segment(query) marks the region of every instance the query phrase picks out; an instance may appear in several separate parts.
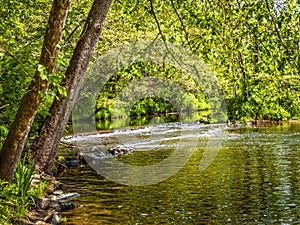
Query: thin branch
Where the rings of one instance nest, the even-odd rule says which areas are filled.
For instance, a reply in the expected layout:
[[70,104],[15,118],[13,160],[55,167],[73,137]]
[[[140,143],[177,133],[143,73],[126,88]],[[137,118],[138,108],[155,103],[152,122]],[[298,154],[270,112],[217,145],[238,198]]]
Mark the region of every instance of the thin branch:
[[154,12],[153,2],[154,1],[150,0],[151,13],[153,14],[155,21],[158,27],[159,32],[157,36],[153,42],[157,39],[159,35],[162,37],[165,47],[167,51],[172,57],[177,64],[180,65],[179,61],[176,58],[173,54],[169,49],[168,44],[167,46],[166,40],[161,29],[160,24],[156,15],[155,10]]
[[283,46],[288,52],[289,55],[289,51],[287,47],[283,41],[281,37],[280,33],[276,24],[273,16],[272,15],[272,11],[271,13],[270,7],[268,1],[269,0],[266,0],[266,5],[271,17],[271,20],[274,26],[275,30],[275,31],[280,41]]
[[7,55],[14,59],[18,64],[20,64],[24,71],[30,76],[31,76],[30,72],[29,72],[21,61],[14,55],[9,51],[6,49],[1,45],[0,44],[0,49]]
[[159,32],[154,39],[155,42],[158,38],[160,34]]
[[[268,11],[270,14],[272,23],[273,23],[275,29],[276,35],[277,33],[278,38],[282,45],[285,49],[289,57],[291,58],[291,55],[289,49],[285,44],[281,36],[278,28],[275,22],[274,17],[272,14],[268,1],[269,0],[264,1],[266,2],[266,4]],[[294,62],[294,63],[298,70],[300,70],[300,69],[296,62]]]
[[[269,56],[273,58],[275,60],[269,49],[265,46],[263,42],[262,41],[260,42],[259,43],[260,44],[263,46]],[[258,44],[258,43],[258,42],[256,42],[260,40],[258,35],[255,33],[253,33],[254,37],[254,41],[257,46]],[[250,31],[252,27],[251,26],[248,22],[247,20],[246,23],[246,24],[249,30]]]
[[[71,38],[77,30],[82,24],[81,24],[77,26],[76,26],[67,38],[63,45],[64,46],[69,43]],[[86,20],[82,21],[85,22],[86,22]]]
[[5,104],[7,105],[0,106],[0,110],[1,110],[9,106],[9,104]]
[[270,14],[272,22],[274,25],[275,30],[279,40],[283,46],[288,52],[289,54],[289,50],[288,49],[284,43],[279,32],[278,28],[276,24],[270,8],[270,4],[269,6],[268,0],[266,0],[266,2],[267,8]]
[[192,47],[191,47],[189,39],[189,35],[188,34],[185,26],[181,17],[180,17],[179,13],[176,8],[174,4],[174,2],[175,1],[171,0],[172,8],[173,6],[174,11],[176,14],[180,22],[186,37],[187,42],[190,49],[192,52]]
[[162,32],[161,27],[155,12],[154,9],[153,5],[153,1],[151,0],[150,1],[151,13],[152,13],[156,23],[158,27],[159,33],[161,36],[165,44],[166,40]]

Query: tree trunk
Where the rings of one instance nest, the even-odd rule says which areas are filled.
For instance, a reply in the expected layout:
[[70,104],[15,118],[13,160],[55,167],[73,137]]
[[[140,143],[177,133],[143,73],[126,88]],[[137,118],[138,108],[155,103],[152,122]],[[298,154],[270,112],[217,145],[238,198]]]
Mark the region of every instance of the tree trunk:
[[[17,164],[20,158],[24,145],[37,111],[42,99],[41,93],[44,93],[48,88],[49,84],[47,80],[41,78],[39,70],[36,70],[35,75],[26,93],[21,100],[20,106],[15,119],[7,137],[3,145],[0,155],[0,178],[9,181],[11,180]],[[47,26],[39,64],[43,65],[46,69],[48,75],[54,73],[56,66],[56,59],[58,52],[64,26],[71,0],[54,0]]]
[[67,97],[63,96],[59,96],[59,100],[55,99],[51,108],[50,116],[47,117],[43,125],[39,138],[34,145],[32,150],[37,169],[46,173],[51,174],[55,158],[60,140],[63,135],[65,128],[75,101],[77,88],[79,87],[83,79],[87,69],[89,61],[93,53],[103,28],[107,13],[112,1],[113,0],[95,0],[90,11],[88,17],[84,30],[74,52],[64,78],[63,85],[67,93]]

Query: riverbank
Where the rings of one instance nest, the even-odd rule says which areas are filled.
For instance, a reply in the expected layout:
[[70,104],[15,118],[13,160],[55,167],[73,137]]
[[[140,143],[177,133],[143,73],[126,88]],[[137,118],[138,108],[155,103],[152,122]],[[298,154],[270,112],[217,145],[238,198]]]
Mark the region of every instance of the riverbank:
[[253,120],[255,121],[250,121],[243,123],[238,123],[240,122],[234,123],[229,121],[227,124],[229,127],[233,127],[250,126],[267,126],[278,125],[286,123],[300,123],[300,120],[288,120],[282,121],[264,120]]
[[34,204],[30,205],[28,212],[25,217],[16,222],[19,224],[34,225],[32,224],[49,225],[61,225],[65,220],[61,215],[62,213],[76,208],[80,206],[73,203],[68,200],[81,196],[77,193],[65,193],[64,190],[65,188],[63,184],[57,181],[55,177],[47,175],[34,174],[32,177],[31,184],[32,187],[37,187],[42,183],[46,183],[42,196],[36,198]]

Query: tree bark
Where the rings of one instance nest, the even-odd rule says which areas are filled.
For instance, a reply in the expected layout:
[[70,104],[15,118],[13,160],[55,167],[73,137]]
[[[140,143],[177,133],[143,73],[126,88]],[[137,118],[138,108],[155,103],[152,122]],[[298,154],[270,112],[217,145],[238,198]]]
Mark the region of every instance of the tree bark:
[[52,170],[59,143],[63,134],[72,109],[75,101],[77,88],[79,87],[83,79],[87,69],[89,61],[93,53],[103,28],[107,13],[111,4],[112,0],[94,0],[92,7],[89,13],[85,27],[80,39],[78,42],[67,70],[64,78],[63,85],[67,93],[67,96],[59,96],[59,99],[55,99],[51,108],[50,116],[47,117],[43,125],[38,139],[32,149],[34,156],[34,160],[36,164],[36,168],[40,171],[45,173],[52,174]]
[[[11,180],[25,144],[26,139],[30,130],[37,111],[42,99],[41,93],[43,93],[48,90],[49,83],[46,79],[42,80],[38,69],[37,69],[28,90],[21,100],[20,106],[15,119],[7,137],[3,145],[0,155],[0,178],[9,181]],[[58,52],[64,26],[71,0],[54,0],[48,22],[45,35],[39,64],[43,65],[46,69],[48,75],[53,73],[56,68],[56,59]]]

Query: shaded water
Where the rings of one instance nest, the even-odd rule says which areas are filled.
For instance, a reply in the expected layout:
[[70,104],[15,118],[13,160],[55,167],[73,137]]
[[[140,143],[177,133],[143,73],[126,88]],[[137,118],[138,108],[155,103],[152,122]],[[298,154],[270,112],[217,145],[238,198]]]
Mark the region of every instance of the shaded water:
[[[135,148],[132,154],[113,159],[136,165],[145,165],[154,164],[168,157],[174,150],[178,144],[186,145],[188,151],[190,143],[179,140],[180,136],[186,136],[188,141],[192,133],[197,135],[197,147],[187,164],[173,176],[157,184],[146,186],[127,186],[113,182],[98,174],[90,166],[72,168],[59,179],[66,184],[68,192],[78,192],[82,195],[75,202],[84,206],[66,213],[67,224],[300,224],[300,123],[285,123],[277,126],[266,127],[226,128],[222,137],[217,135],[218,128],[214,127],[192,124],[189,128],[185,128],[179,132],[177,124],[155,126],[134,130],[126,130],[67,139],[70,142],[76,142],[88,148],[94,146],[103,149],[107,149],[114,145],[123,145]],[[199,170],[199,164],[206,149],[207,140],[213,138],[213,142],[222,139],[223,144],[217,155],[208,168],[201,172]]]

